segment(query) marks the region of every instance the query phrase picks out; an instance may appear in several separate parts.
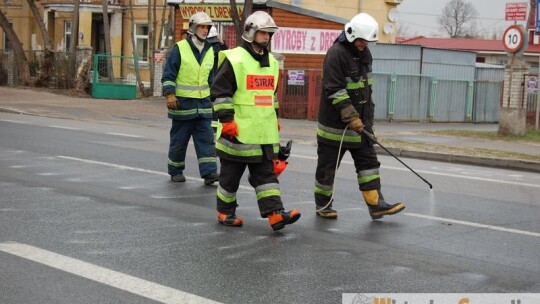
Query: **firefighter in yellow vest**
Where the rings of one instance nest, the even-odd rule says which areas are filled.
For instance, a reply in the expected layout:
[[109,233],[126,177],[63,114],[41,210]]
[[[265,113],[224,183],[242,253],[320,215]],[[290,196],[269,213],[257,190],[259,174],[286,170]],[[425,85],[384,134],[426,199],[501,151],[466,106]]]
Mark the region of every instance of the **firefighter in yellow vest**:
[[288,224],[292,224],[300,218],[299,210],[284,211],[278,180],[274,168],[273,161],[277,156],[280,147],[279,143],[278,102],[275,97],[279,72],[278,62],[267,49],[272,36],[278,29],[273,19],[266,12],[258,11],[249,16],[246,20],[242,37],[244,41],[242,45],[233,49],[220,52],[219,65],[211,90],[214,110],[220,122],[217,133],[216,152],[220,160],[220,168],[219,185],[217,191],[217,201],[218,221],[225,226],[243,226],[243,219],[236,216],[237,200],[237,193],[242,175],[247,167],[249,171],[249,182],[255,190],[261,217],[267,218],[274,231],[281,229]]
[[211,18],[205,12],[196,12],[189,21],[188,37],[175,44],[172,49],[165,65],[162,77],[163,93],[167,100],[168,116],[172,121],[168,159],[168,172],[173,182],[186,182],[184,175],[186,152],[190,138],[193,137],[194,144],[198,162],[199,172],[206,185],[213,184],[218,178],[214,136],[211,126],[212,114],[212,108],[209,83],[211,83],[213,77],[214,53],[210,43],[206,41],[207,34],[213,25]]

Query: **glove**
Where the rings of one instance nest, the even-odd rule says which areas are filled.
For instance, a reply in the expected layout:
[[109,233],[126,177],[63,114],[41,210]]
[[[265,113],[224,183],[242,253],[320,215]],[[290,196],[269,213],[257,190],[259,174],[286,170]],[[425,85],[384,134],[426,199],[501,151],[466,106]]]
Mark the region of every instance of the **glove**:
[[362,130],[363,131],[365,126],[364,125],[359,117],[353,117],[348,124],[348,128],[357,132],[357,133],[362,134]]
[[279,120],[277,120],[278,133],[279,131],[280,133],[281,128]]
[[171,110],[173,110],[177,109],[178,103],[177,104],[177,99],[175,95],[176,94],[170,93],[167,95],[166,96],[166,100],[167,108]]
[[231,139],[238,135],[238,130],[236,122],[233,119],[233,121],[222,123],[222,127],[221,134],[230,137],[230,139]]

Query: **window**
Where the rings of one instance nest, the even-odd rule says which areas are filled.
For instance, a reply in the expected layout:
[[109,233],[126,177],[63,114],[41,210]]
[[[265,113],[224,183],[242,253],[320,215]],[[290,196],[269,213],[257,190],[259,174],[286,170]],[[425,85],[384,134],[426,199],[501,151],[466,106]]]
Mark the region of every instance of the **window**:
[[148,61],[148,25],[146,24],[136,24],[135,27],[135,40],[136,54],[140,59],[140,61]]
[[[4,31],[3,38],[3,48],[6,53],[12,50],[12,45],[10,41],[9,41],[5,32]],[[9,22],[9,27],[12,28],[12,24],[13,23]]]
[[170,41],[173,41],[173,37],[171,33],[171,28],[169,23],[165,23],[163,26],[160,49],[161,48],[164,48],[170,45],[171,44]]
[[64,26],[64,34],[65,50],[63,51],[69,51],[72,43],[72,22],[70,21],[65,21]]

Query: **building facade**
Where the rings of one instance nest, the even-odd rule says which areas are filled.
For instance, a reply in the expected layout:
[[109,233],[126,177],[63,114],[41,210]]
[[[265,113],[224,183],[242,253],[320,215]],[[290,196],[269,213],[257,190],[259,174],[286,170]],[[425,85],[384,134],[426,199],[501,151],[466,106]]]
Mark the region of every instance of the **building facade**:
[[[282,30],[275,35],[271,47],[272,51],[282,60],[282,64],[292,68],[320,68],[326,50],[351,17],[362,11],[371,14],[380,24],[380,42],[391,42],[395,41],[393,10],[402,0],[314,1],[309,0],[293,1],[253,0],[253,10],[264,10],[274,17],[275,21]],[[235,46],[236,36],[230,12],[230,0],[158,0],[154,1],[148,0],[108,0],[107,8],[109,21],[111,48],[111,56],[137,56],[140,77],[146,85],[150,78],[149,60],[154,60],[154,52],[179,40],[185,35],[189,18],[193,13],[201,10],[207,12],[216,23],[219,31],[229,46]],[[75,5],[73,0],[43,0],[35,2],[52,43],[53,51],[67,52],[73,43],[82,48],[90,48],[94,54],[105,54],[103,8],[101,0],[81,0],[79,6],[79,15],[77,27],[73,23],[73,13]],[[17,35],[25,51],[39,51],[45,48],[39,27],[26,0],[6,0],[0,6],[5,16]],[[10,51],[11,45],[3,31],[0,31],[1,47],[5,52]],[[153,51],[149,42],[150,30],[154,28],[155,47]],[[156,22],[149,25],[149,11],[155,16]],[[243,0],[238,0],[239,13],[243,12]]]

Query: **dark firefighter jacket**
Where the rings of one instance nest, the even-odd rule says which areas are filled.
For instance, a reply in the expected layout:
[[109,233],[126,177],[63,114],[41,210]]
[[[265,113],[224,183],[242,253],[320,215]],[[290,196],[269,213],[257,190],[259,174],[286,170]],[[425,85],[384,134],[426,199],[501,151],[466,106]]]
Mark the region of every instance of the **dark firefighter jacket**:
[[367,137],[348,129],[344,137],[343,131],[347,125],[342,119],[340,110],[352,104],[363,122],[367,131],[372,132],[374,113],[374,104],[372,98],[372,56],[367,46],[363,51],[358,51],[353,44],[347,41],[343,32],[327,52],[324,60],[323,71],[323,88],[320,103],[317,136],[318,141],[331,145],[338,145],[343,137],[343,148],[358,148],[367,142]]
[[[177,96],[179,106],[177,110],[168,110],[168,117],[172,119],[183,120],[195,119],[199,117],[208,118],[212,118],[212,105],[209,97],[201,98],[203,99],[195,98],[181,97]],[[176,94],[176,82],[180,68],[181,62],[187,58],[181,58],[180,50],[177,44],[174,44],[165,65],[161,80],[163,86],[162,90],[165,97],[168,93]],[[213,53],[213,49],[210,43],[206,42],[201,53],[194,45],[189,37],[185,39],[189,44],[198,65],[201,65],[208,51]],[[213,78],[213,73],[210,73],[208,80],[209,85],[211,85]]]

